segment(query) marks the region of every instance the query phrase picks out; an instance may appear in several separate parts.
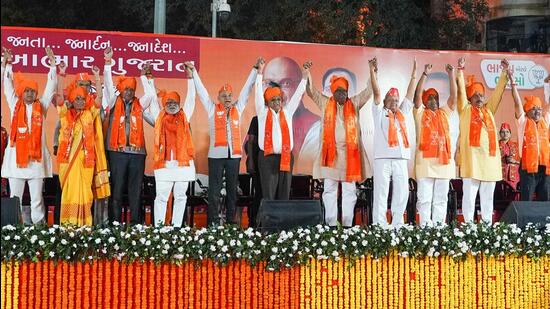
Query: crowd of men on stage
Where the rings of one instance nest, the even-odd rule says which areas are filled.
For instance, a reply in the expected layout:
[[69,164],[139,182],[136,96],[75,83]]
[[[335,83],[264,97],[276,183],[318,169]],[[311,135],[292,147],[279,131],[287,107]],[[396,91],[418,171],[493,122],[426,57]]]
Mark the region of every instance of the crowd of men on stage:
[[[45,222],[45,209],[42,195],[44,178],[52,176],[52,158],[47,148],[44,121],[49,107],[57,109],[59,120],[54,143],[59,169],[61,191],[61,224],[90,225],[99,223],[92,213],[108,210],[109,221],[120,221],[124,194],[127,189],[132,224],[142,223],[141,193],[146,157],[144,130],[146,123],[154,127],[153,163],[156,188],[154,207],[154,224],[165,224],[166,209],[170,194],[174,199],[171,225],[182,226],[189,183],[196,179],[194,160],[195,154],[190,123],[195,107],[196,93],[207,113],[210,140],[208,154],[208,224],[219,224],[220,192],[225,181],[225,217],[227,223],[234,223],[240,162],[243,152],[247,153],[247,171],[252,174],[258,198],[289,200],[294,158],[293,117],[305,92],[322,111],[312,178],[324,180],[322,197],[327,225],[337,225],[338,186],[341,186],[342,226],[351,226],[357,197],[355,185],[369,177],[366,165],[372,170],[374,187],[373,223],[388,227],[402,225],[409,192],[407,162],[414,159],[417,187],[417,208],[421,225],[445,223],[449,181],[460,177],[463,182],[462,212],[466,223],[474,220],[476,198],[479,193],[482,221],[492,222],[495,184],[503,180],[516,190],[519,180],[521,200],[550,201],[550,160],[548,76],[545,80],[545,99],[527,95],[522,102],[507,60],[501,62],[501,73],[494,91],[488,96],[483,84],[470,75],[465,76],[466,62],[461,57],[455,66],[448,63],[445,67],[449,82],[449,97],[446,103],[440,102],[439,89],[423,87],[433,67],[427,63],[419,76],[415,58],[407,90],[403,97],[395,86],[383,93],[378,82],[379,65],[376,58],[369,60],[369,78],[362,91],[353,96],[349,95],[349,82],[343,75],[330,78],[330,95],[315,88],[310,71],[312,62],[303,63],[301,80],[291,98],[283,94],[284,85],[263,81],[265,59],[257,58],[237,98],[232,86],[224,83],[212,97],[206,90],[192,62],[185,62],[187,92],[184,101],[178,92],[157,89],[150,66],[144,63],[139,79],[144,95],[138,98],[135,94],[139,83],[135,77],[118,76],[114,81],[111,72],[113,50],[109,47],[104,52],[105,61],[102,84],[99,68],[94,66],[90,75],[84,72],[68,78],[64,62],[57,65],[53,51],[46,47],[50,65],[45,90],[38,89],[37,82],[11,70],[13,55],[9,49],[3,49],[2,76],[5,98],[10,110],[10,131],[2,130],[2,177],[8,179],[11,196],[22,198],[26,182],[29,188],[32,223]],[[518,134],[517,144],[511,141],[511,125],[504,123],[498,128],[494,118],[508,84],[510,85]],[[374,160],[368,160],[361,137],[360,109],[371,100],[374,141]],[[241,117],[253,87],[256,116],[252,119],[244,148],[241,133]],[[250,224],[256,225],[257,201],[250,211]],[[391,221],[386,215],[391,184]]]

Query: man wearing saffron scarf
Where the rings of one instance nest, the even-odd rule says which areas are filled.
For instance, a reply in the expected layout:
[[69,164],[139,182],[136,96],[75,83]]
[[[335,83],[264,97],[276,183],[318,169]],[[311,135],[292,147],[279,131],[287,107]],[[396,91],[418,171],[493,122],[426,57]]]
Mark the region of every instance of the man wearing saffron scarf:
[[[57,159],[59,164],[59,177],[62,190],[60,224],[71,224],[80,226],[87,225],[92,225],[93,219],[91,211],[93,200],[107,198],[110,194],[110,190],[101,121],[100,112],[102,96],[101,92],[96,96],[89,93],[87,87],[79,86],[76,79],[66,89],[67,98],[65,102],[61,101],[57,108],[61,124]],[[96,84],[100,86],[99,68],[94,66],[92,70],[95,78]]]
[[480,195],[481,217],[484,222],[491,223],[493,214],[493,195],[496,182],[502,179],[501,160],[500,151],[498,145],[498,135],[494,119],[494,115],[498,109],[508,79],[507,75],[508,65],[507,59],[501,61],[502,72],[494,91],[488,99],[485,98],[485,88],[483,84],[476,81],[473,75],[467,77],[467,81],[465,85],[463,72],[465,60],[460,58],[458,64],[458,95],[457,108],[459,113],[460,121],[459,156],[458,162],[461,176],[463,180],[463,192],[462,209],[465,222],[470,222],[474,220],[475,202],[478,190]]
[[233,90],[231,85],[225,84],[219,89],[216,101],[211,99],[198,74],[194,68],[193,74],[196,90],[203,105],[208,115],[209,123],[210,140],[208,156],[208,169],[209,173],[208,182],[208,202],[207,219],[208,225],[215,224],[220,224],[220,197],[224,176],[226,193],[225,206],[225,222],[234,224],[235,208],[237,197],[237,186],[240,162],[242,154],[241,127],[241,116],[244,110],[257,73],[259,59],[251,71],[236,101],[233,101]]
[[354,210],[357,198],[356,191],[356,183],[365,180],[365,165],[366,155],[361,142],[361,130],[359,124],[359,110],[369,99],[372,94],[372,87],[367,87],[355,96],[349,98],[349,82],[345,77],[337,75],[332,76],[330,82],[330,90],[331,96],[324,95],[314,87],[311,76],[307,70],[308,76],[307,93],[323,112],[320,136],[321,140],[313,167],[313,179],[324,179],[324,189],[322,197],[325,209],[325,220],[327,225],[336,226],[338,211],[338,184],[342,185],[342,226],[351,227],[353,223]]
[[[118,76],[116,87],[113,82],[111,70],[113,50],[109,46],[104,53],[105,58],[104,77],[104,92],[103,109],[109,111],[109,124],[106,135],[106,140],[109,160],[110,178],[112,189],[111,203],[109,207],[109,218],[110,222],[121,221],[122,207],[122,201],[124,186],[127,186],[129,207],[131,214],[130,224],[138,224],[142,223],[141,192],[145,164],[146,152],[143,128],[143,111],[147,109],[156,96],[150,93],[146,93],[139,99],[135,96],[136,86],[136,79],[132,77]],[[142,70],[141,81],[145,89],[150,82]]]
[[411,158],[408,130],[406,124],[407,118],[412,117],[413,102],[412,101],[415,88],[416,72],[416,58],[414,61],[412,73],[405,98],[399,103],[399,93],[397,88],[392,88],[386,93],[382,105],[381,94],[377,77],[377,59],[373,58],[369,63],[374,99],[373,109],[374,131],[374,191],[373,224],[378,224],[383,227],[389,227],[386,217],[390,178],[392,182],[392,198],[391,202],[392,226],[397,227],[404,224],[404,213],[407,203],[409,190],[408,185],[409,177],[407,163]]
[[550,201],[550,139],[549,134],[550,112],[549,114],[550,104],[543,105],[539,97],[530,95],[525,97],[523,106],[513,77],[509,72],[515,107],[515,116],[517,121],[519,149],[521,150],[520,179],[521,200],[526,201],[532,201],[535,192],[537,201]]
[[[170,194],[173,190],[174,201],[173,206],[172,225],[178,227],[182,226],[185,212],[187,197],[186,193],[190,182],[195,180],[194,150],[189,121],[195,108],[195,86],[193,80],[193,66],[192,62],[185,62],[185,68],[188,80],[187,85],[187,94],[183,106],[180,108],[180,95],[174,91],[159,91],[158,100],[154,100],[148,111],[152,116],[155,122],[154,171],[155,175],[156,193],[154,204],[154,225],[165,224],[165,220],[167,204]],[[153,82],[144,90],[155,95],[156,90]]]
[[294,113],[297,109],[305,90],[306,84],[306,72],[309,67],[308,62],[304,66],[304,70],[302,74],[302,79],[289,102],[283,102],[283,93],[279,84],[271,83],[265,90],[262,81],[262,75],[265,64],[265,60],[260,57],[258,73],[255,85],[255,104],[259,128],[258,142],[260,150],[258,154],[258,165],[262,190],[263,198],[269,200],[289,200],[292,175],[293,159],[292,151],[293,145],[293,125],[292,121]]
[[418,185],[417,194],[417,209],[420,216],[420,225],[422,226],[445,223],[448,197],[449,180],[456,177],[456,167],[454,157],[455,142],[451,136],[458,136],[458,125],[453,126],[451,120],[451,114],[456,113],[457,87],[454,67],[447,63],[446,70],[449,77],[450,93],[446,106],[440,106],[438,90],[431,88],[424,90],[423,86],[433,65],[427,64],[416,88],[414,115],[417,133],[417,145],[415,165],[415,172]]
[[42,193],[43,185],[43,178],[52,177],[52,166],[51,157],[47,147],[45,136],[44,123],[48,108],[55,92],[57,81],[55,56],[51,48],[47,46],[46,51],[49,62],[49,69],[46,86],[42,97],[38,100],[38,82],[26,78],[19,73],[13,74],[11,63],[13,56],[10,50],[4,49],[4,59],[1,66],[5,67],[4,78],[4,91],[11,114],[11,126],[9,144],[5,151],[1,172],[2,176],[8,178],[12,197],[17,196],[21,202],[26,181],[28,183],[31,200],[31,218],[33,223],[42,223],[45,218],[45,212]]

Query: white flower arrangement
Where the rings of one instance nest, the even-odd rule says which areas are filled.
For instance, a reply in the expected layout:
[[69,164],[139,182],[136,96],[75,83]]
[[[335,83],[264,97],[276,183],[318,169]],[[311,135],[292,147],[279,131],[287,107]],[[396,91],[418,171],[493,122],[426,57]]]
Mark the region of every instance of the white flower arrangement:
[[209,228],[195,229],[189,227],[177,228],[170,226],[155,227],[142,225],[130,226],[115,223],[109,227],[33,226],[4,226],[1,231],[1,261],[46,260],[88,261],[102,259],[116,259],[129,262],[150,260],[156,263],[172,263],[179,264],[190,261],[199,262],[208,258],[222,265],[232,260],[243,259],[252,265],[266,261],[266,269],[273,270],[307,263],[311,258],[337,260],[343,258],[353,260],[366,256],[380,258],[394,252],[403,257],[437,257],[445,255],[459,260],[469,255],[475,256],[488,255],[492,256],[525,255],[534,258],[550,254],[550,225],[528,225],[524,230],[514,225],[498,223],[493,225],[479,224],[465,224],[458,226],[447,226],[421,227],[406,225],[397,230],[388,230],[378,226],[362,227],[357,226],[347,229],[322,226],[304,227],[275,234],[264,234],[250,228],[243,230],[235,226],[221,226]]

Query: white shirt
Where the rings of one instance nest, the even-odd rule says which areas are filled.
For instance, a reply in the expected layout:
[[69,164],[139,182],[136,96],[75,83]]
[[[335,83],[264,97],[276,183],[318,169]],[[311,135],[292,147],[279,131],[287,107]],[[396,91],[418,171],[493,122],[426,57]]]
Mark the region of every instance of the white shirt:
[[[195,86],[201,102],[208,115],[210,141],[208,155],[209,158],[241,158],[241,155],[233,154],[233,147],[231,142],[232,138],[231,132],[230,123],[226,121],[226,129],[228,146],[221,146],[215,147],[215,117],[216,104],[209,96],[208,92],[204,86],[195,68],[193,71]],[[253,85],[254,79],[257,74],[257,69],[252,69],[241,91],[237,100],[234,104],[234,107],[238,110],[239,121],[248,101],[248,97]],[[243,141],[239,141],[239,145],[241,145]]]
[[[410,130],[407,129],[407,138],[409,142],[409,148],[405,148],[403,141],[399,122],[395,118],[394,125],[397,131],[398,146],[393,147],[389,147],[388,140],[389,117],[388,110],[384,108],[383,103],[373,104],[372,107],[374,126],[374,155],[375,159],[411,159],[411,149],[414,137],[409,134]],[[405,97],[401,104],[400,109],[405,119],[405,123],[410,123],[407,119],[412,119],[412,113],[413,103]]]
[[[18,168],[16,164],[16,150],[15,145],[11,147],[9,141],[5,151],[4,160],[1,171],[2,177],[9,178],[31,179],[38,178],[52,177],[52,165],[51,156],[48,150],[45,135],[45,120],[49,106],[52,101],[57,85],[57,81],[56,66],[51,66],[48,74],[46,86],[40,101],[42,107],[43,119],[43,126],[41,140],[42,154],[42,158],[41,162],[30,161],[26,168]],[[10,120],[13,119],[14,108],[19,98],[16,96],[13,80],[12,64],[7,64],[5,69],[3,78],[4,84],[4,91],[10,112]],[[26,111],[29,134],[32,129],[31,121],[32,107],[27,106]]]
[[[280,120],[278,113],[277,113],[266,105],[264,98],[263,79],[261,74],[256,76],[255,89],[255,105],[258,118],[259,132],[259,147],[263,152],[264,148],[265,126],[267,115],[267,113],[272,113],[273,124],[272,131],[273,153],[276,154],[281,154],[282,146],[282,136]],[[290,150],[293,150],[293,121],[292,123],[293,115],[297,108],[306,89],[307,81],[306,79],[302,79],[289,102],[282,102],[285,117],[288,127],[290,139]]]
[[[179,181],[192,181],[196,179],[194,161],[190,159],[189,166],[178,166],[178,162],[175,158],[176,154],[172,151],[170,155],[170,160],[167,160],[164,168],[155,169],[154,173],[156,181],[170,181],[174,182]],[[156,90],[153,79],[149,79],[149,83],[144,88],[145,93],[154,95],[155,98],[150,105],[148,109],[144,111],[144,117],[146,116],[150,117],[155,123],[161,111],[161,107],[158,101],[158,97],[156,95]],[[188,121],[190,121],[194,111],[195,105],[195,88],[193,79],[188,79],[187,84],[187,94],[182,108]]]

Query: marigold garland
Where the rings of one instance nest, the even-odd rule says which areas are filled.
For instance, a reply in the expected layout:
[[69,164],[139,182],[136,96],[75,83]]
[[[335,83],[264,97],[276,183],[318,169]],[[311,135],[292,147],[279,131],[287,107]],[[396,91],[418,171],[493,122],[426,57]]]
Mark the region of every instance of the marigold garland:
[[[172,228],[132,230],[98,230],[98,234],[93,229],[69,230],[53,228],[61,248],[73,248],[71,241],[77,240],[90,245],[87,252],[77,250],[68,252],[48,254],[34,243],[51,239],[48,229],[43,238],[28,239],[21,236],[20,246],[26,248],[23,259],[2,250],[1,288],[2,308],[83,308],[87,307],[118,308],[128,307],[143,308],[161,307],[172,308],[357,308],[385,307],[406,308],[546,308],[550,307],[550,277],[549,234],[530,229],[517,232],[511,227],[495,225],[494,230],[484,226],[467,225],[455,229],[449,228],[421,230],[410,228],[396,232],[387,232],[374,229],[367,231],[356,228],[345,230],[326,230],[322,227],[315,227],[298,237],[289,232],[273,238],[257,234],[253,231],[242,231],[239,242],[256,250],[252,258],[242,247],[223,250],[215,244],[223,239],[224,245],[231,244],[232,230],[224,227],[196,232],[183,229],[177,233],[189,243],[189,247],[165,247],[168,258],[155,251],[155,246],[171,236]],[[42,237],[41,232],[23,228],[14,230],[3,228],[2,233],[2,248],[12,243],[10,239],[18,233]],[[125,247],[120,251],[114,246],[125,246],[124,239],[129,239],[126,243],[137,242],[136,247],[148,246],[147,241],[151,242],[151,254]],[[354,240],[353,251],[337,249],[339,236],[347,240],[346,247]],[[433,240],[453,238],[444,249]],[[195,253],[202,250],[209,252],[198,264]],[[315,250],[302,243],[308,237],[315,240]],[[108,252],[127,252],[117,256],[102,255],[103,247]],[[214,238],[199,248],[197,239],[207,240]],[[76,234],[69,239],[62,235],[70,231]],[[265,242],[266,251],[254,246]],[[234,254],[238,249],[243,258],[236,259]],[[103,235],[99,242],[96,235]]]
[[[415,308],[466,308],[474,306],[505,308],[544,308],[550,306],[550,285],[550,260],[547,256],[535,261],[527,257],[469,257],[464,261],[456,261],[447,257],[416,259],[391,255],[377,260],[367,257],[357,260],[351,266],[348,260],[312,260],[309,265],[272,273],[258,265],[253,268],[243,262],[235,262],[228,267],[217,265],[208,260],[195,272],[191,263],[186,263],[181,266],[138,262],[118,265],[118,261],[109,261],[70,263],[61,262],[56,266],[51,261],[15,263],[2,263],[2,284],[3,308],[22,307],[42,307],[57,302],[53,307],[82,308],[90,304],[97,295],[98,307],[113,307],[117,300],[120,308],[126,304],[138,308],[148,308],[152,297],[154,302],[162,307],[185,307],[193,301],[187,297],[201,296],[197,308],[220,307],[224,298],[222,291],[224,277],[233,281],[233,288],[225,293],[232,294],[235,308],[295,308],[295,304],[304,308],[337,308],[378,307]],[[126,293],[136,287],[135,295],[144,294],[143,298],[121,303],[122,297],[114,292],[116,270],[122,272],[126,268],[127,275],[119,279],[120,286],[126,285],[127,289],[120,289],[120,293]],[[153,279],[141,281],[154,294],[140,293],[143,289],[136,286],[139,276]],[[212,295],[203,295],[205,291],[218,295],[218,300]],[[96,294],[92,294],[95,281],[97,285]],[[21,299],[13,291],[20,289]],[[368,294],[368,286],[372,287],[374,293]],[[487,294],[476,295],[480,289]],[[100,288],[99,282],[105,285],[106,289]],[[43,297],[29,297],[40,293]],[[214,286],[212,281],[218,281],[219,285]],[[18,284],[18,277],[25,278]],[[258,288],[246,289],[249,285]],[[312,299],[306,291],[311,291]]]

